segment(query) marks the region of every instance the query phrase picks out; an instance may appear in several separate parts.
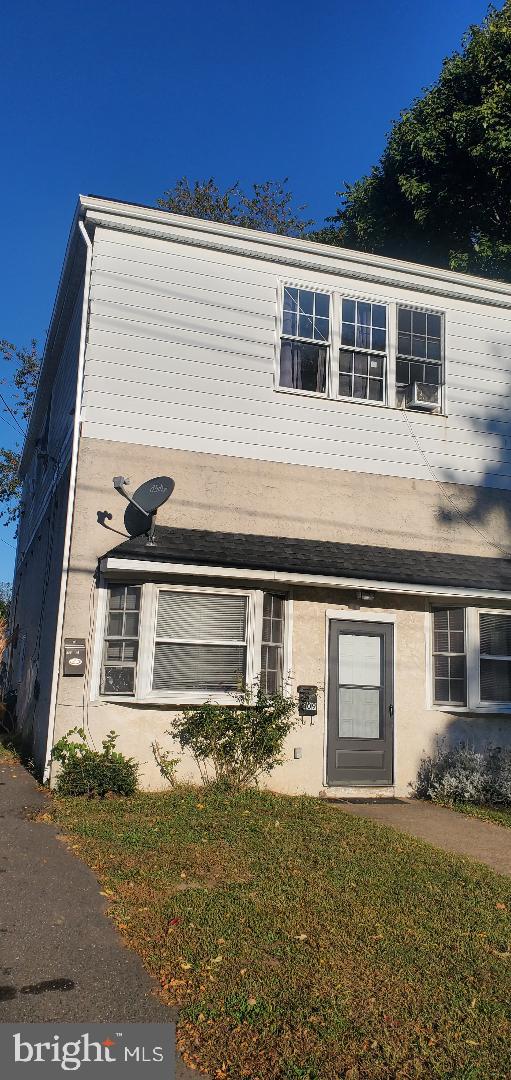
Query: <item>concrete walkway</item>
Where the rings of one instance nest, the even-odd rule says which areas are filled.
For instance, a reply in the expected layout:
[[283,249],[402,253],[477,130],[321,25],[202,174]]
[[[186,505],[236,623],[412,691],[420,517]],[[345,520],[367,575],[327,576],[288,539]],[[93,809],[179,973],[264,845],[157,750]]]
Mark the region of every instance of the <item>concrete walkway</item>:
[[384,802],[341,802],[337,804],[342,811],[381,822],[407,834],[420,838],[446,851],[465,856],[485,864],[495,871],[511,876],[511,829],[496,824],[471,817],[432,803],[409,799]]
[[[59,841],[55,827],[30,820],[29,814],[46,808],[47,796],[25,770],[2,759],[0,763],[0,946],[0,1022],[168,1022],[177,1016],[154,995],[155,985],[144,969],[138,956],[124,946],[112,922],[105,914],[106,904],[93,873]],[[177,1080],[188,1080],[199,1075],[177,1062]]]

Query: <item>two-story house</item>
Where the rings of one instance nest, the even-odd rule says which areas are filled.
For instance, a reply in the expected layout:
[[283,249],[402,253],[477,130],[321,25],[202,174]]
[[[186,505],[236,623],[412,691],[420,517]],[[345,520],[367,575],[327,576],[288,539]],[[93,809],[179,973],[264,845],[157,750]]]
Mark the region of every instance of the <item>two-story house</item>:
[[[267,781],[275,790],[334,795],[408,793],[421,756],[443,734],[450,743],[511,745],[511,286],[505,283],[204,221],[101,198],[83,197],[79,201],[68,244],[22,462],[24,489],[13,598],[14,646],[10,661],[19,721],[40,771],[47,771],[53,742],[73,726],[85,726],[96,747],[111,728],[119,734],[119,748],[142,762],[142,783],[151,789],[162,783],[150,745],[170,745],[166,732],[171,711],[208,698],[229,702],[240,681],[260,680],[267,689],[317,687],[317,711],[291,732],[284,762]],[[175,491],[158,511],[153,541],[136,527],[136,515],[112,484],[113,477],[129,478],[129,491],[161,475],[173,478]],[[193,762],[184,760],[179,775],[194,778]]]

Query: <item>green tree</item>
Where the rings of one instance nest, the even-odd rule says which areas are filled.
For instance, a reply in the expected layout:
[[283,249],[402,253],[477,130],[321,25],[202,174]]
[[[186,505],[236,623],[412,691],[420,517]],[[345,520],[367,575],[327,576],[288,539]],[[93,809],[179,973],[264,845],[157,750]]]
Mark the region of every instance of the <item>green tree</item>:
[[500,12],[492,8],[481,26],[471,26],[463,39],[461,50],[445,60],[438,81],[402,113],[390,132],[382,158],[369,175],[345,187],[340,207],[321,237],[325,241],[374,252],[511,280],[511,0],[506,0]]
[[163,197],[157,200],[157,206],[173,213],[296,237],[303,237],[313,220],[304,220],[301,216],[305,206],[293,207],[293,198],[287,187],[287,178],[281,181],[270,180],[253,184],[250,193],[245,193],[237,182],[222,192],[213,178],[206,180],[195,180],[192,185],[186,177],[181,177],[172,189],[165,191]]
[[0,448],[0,519],[4,518],[4,524],[17,520],[19,510],[20,486],[18,475],[21,441],[25,433],[37,384],[41,361],[35,338],[28,348],[18,347],[5,340],[0,340],[0,357],[3,361],[4,373],[0,379],[0,386],[5,388],[10,402],[0,393],[0,397],[8,423],[17,437],[14,446]]

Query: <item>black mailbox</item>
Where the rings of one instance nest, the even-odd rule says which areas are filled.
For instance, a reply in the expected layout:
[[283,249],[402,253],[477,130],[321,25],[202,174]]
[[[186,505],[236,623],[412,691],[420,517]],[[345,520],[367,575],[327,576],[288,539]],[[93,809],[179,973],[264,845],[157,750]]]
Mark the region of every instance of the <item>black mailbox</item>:
[[63,674],[69,676],[83,676],[85,671],[85,639],[67,638],[64,642],[64,651]]
[[298,711],[301,716],[317,716],[317,694],[318,690],[317,686],[311,685],[301,685],[297,687],[298,697]]

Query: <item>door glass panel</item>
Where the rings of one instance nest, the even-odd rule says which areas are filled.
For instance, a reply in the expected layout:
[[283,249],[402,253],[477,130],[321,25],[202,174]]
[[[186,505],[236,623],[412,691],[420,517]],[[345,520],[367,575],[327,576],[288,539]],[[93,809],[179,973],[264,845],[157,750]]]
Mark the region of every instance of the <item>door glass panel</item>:
[[341,686],[339,690],[339,738],[345,738],[380,739],[380,688],[345,687]]
[[368,636],[356,634],[339,634],[339,684],[357,686],[367,686],[381,687],[381,681],[380,636],[374,635]]

